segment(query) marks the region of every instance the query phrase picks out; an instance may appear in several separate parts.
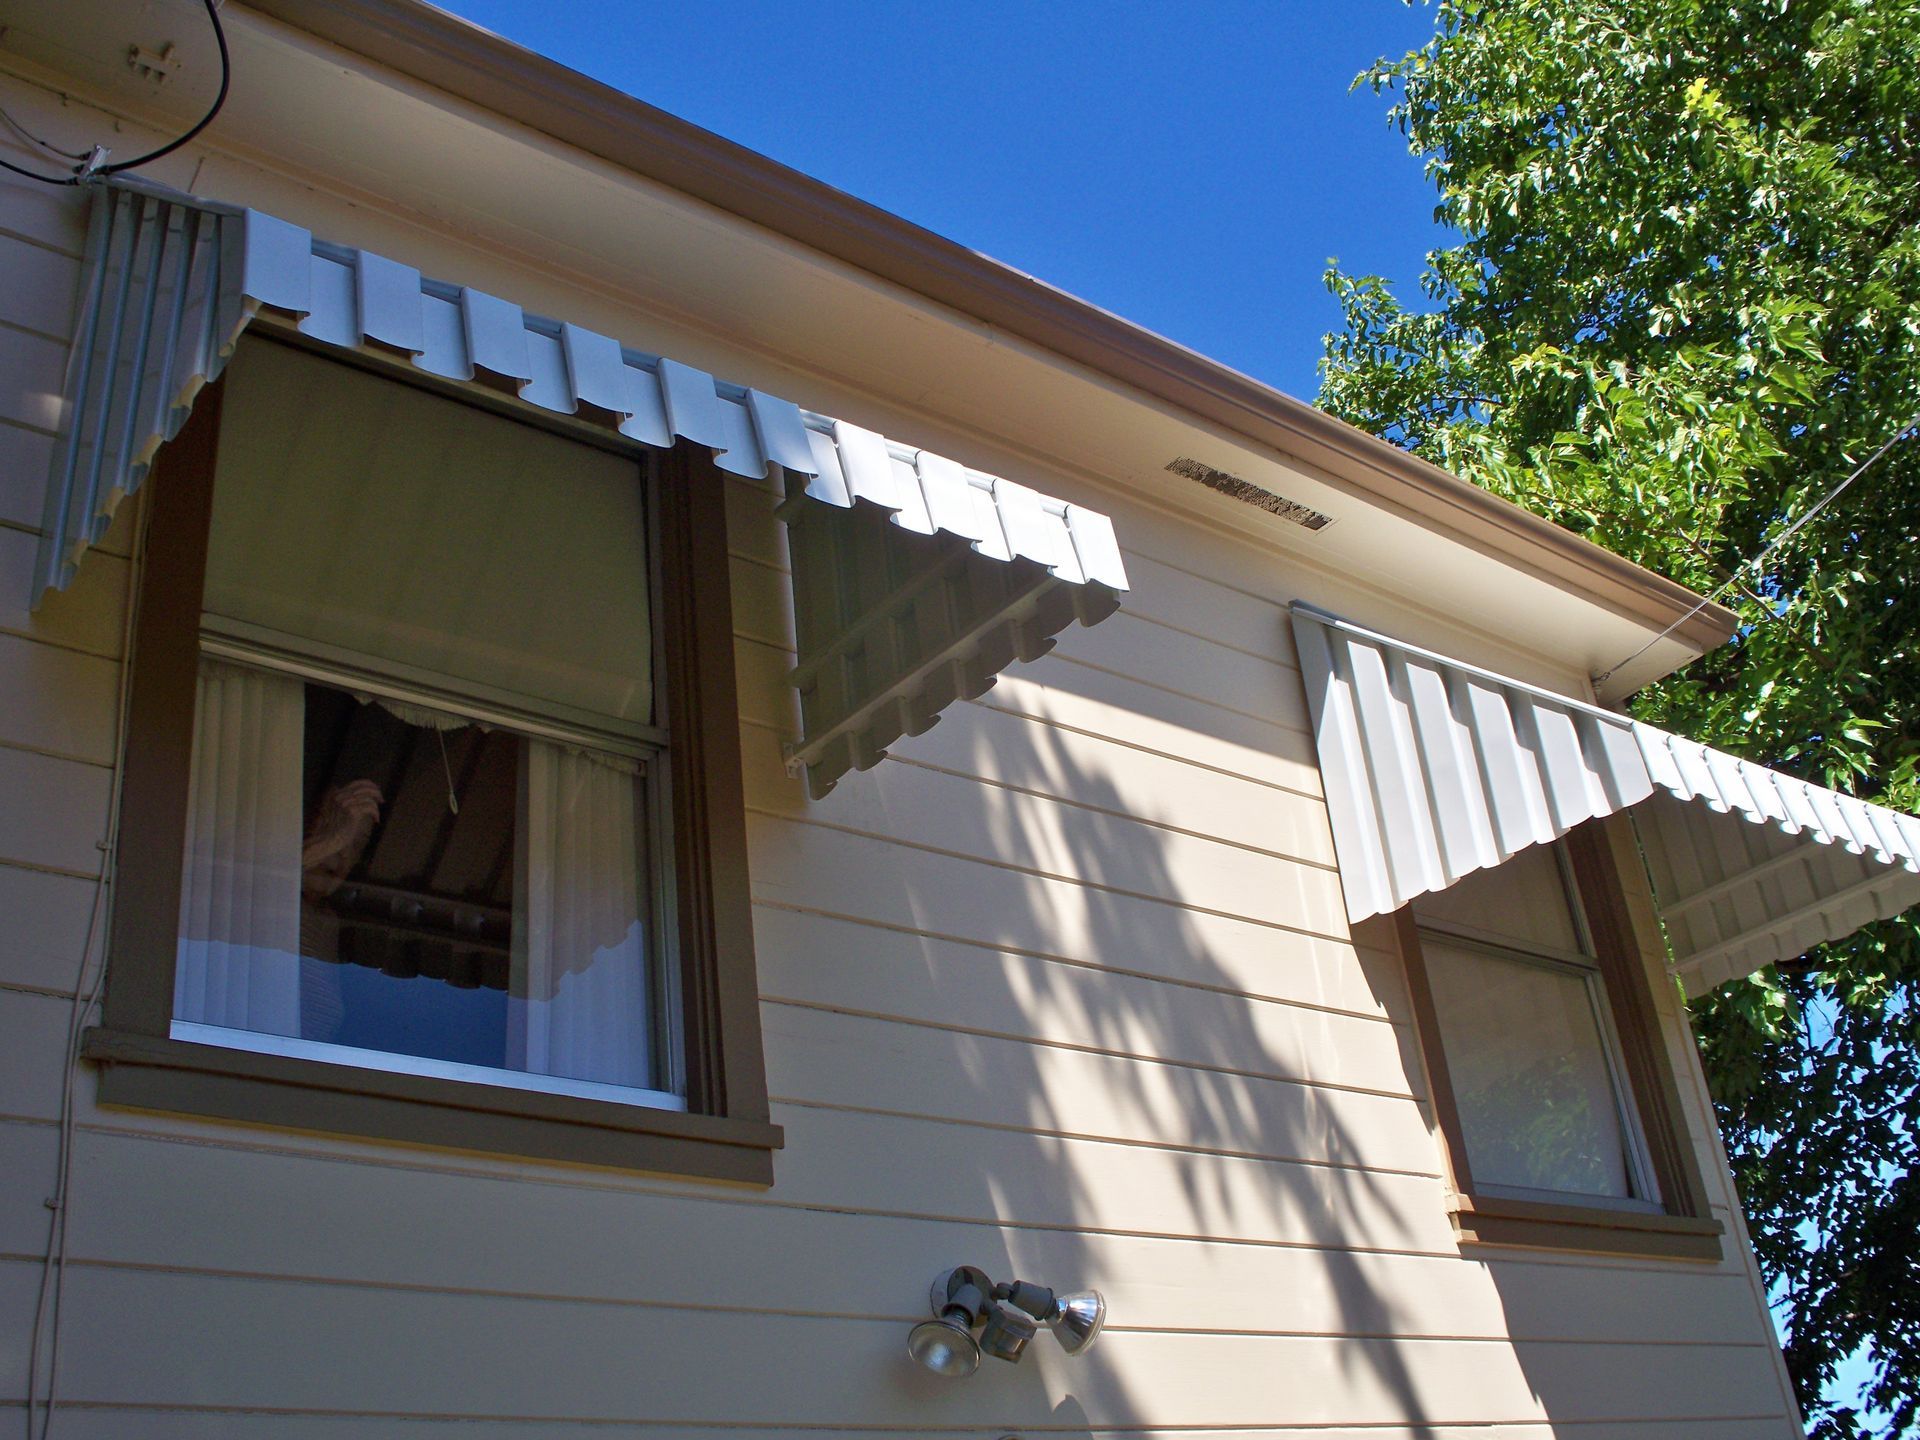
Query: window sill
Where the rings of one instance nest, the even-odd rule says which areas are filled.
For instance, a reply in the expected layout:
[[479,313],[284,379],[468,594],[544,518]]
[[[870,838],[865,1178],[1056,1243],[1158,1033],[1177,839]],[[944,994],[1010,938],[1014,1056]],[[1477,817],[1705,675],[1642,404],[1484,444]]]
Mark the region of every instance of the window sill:
[[98,1027],[85,1035],[82,1056],[100,1065],[99,1100],[105,1106],[215,1117],[266,1126],[764,1186],[773,1183],[772,1152],[784,1145],[782,1128],[771,1123],[699,1114],[259,1053]]
[[1721,1235],[1725,1227],[1717,1219],[1485,1196],[1455,1196],[1451,1214],[1461,1244],[1482,1244],[1715,1262],[1722,1258]]

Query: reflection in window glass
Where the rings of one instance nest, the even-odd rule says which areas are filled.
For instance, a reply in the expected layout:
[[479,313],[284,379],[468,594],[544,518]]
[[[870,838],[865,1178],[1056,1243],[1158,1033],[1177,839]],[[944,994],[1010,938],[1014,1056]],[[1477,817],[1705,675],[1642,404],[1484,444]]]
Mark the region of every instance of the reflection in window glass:
[[349,694],[252,667],[202,660],[176,979],[176,1019],[194,1024],[536,1076],[626,1087],[665,1088],[656,1046],[643,784],[637,762],[472,724],[459,716]]
[[507,997],[510,977],[518,739],[474,725],[408,724],[387,707],[312,684],[306,687],[300,949],[302,959],[299,1034],[305,1039],[496,1067],[508,1064]]
[[1470,873],[1450,886],[1420,898],[1417,909],[1423,923],[1435,921],[1460,926],[1500,939],[1522,949],[1584,950],[1555,847],[1529,846],[1495,867]]
[[1421,942],[1475,1184],[1623,1198],[1631,1196],[1623,1133],[1588,977],[1571,968],[1508,957],[1427,932]]

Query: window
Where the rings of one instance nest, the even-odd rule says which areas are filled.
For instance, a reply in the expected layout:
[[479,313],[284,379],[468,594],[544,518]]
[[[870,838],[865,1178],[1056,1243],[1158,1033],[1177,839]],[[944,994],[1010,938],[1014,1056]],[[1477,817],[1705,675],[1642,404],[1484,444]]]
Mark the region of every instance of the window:
[[449,1145],[764,1181],[779,1131],[767,1123],[746,890],[720,476],[684,450],[656,463],[531,422],[510,405],[437,392],[265,339],[244,340],[219,394],[204,397],[156,475],[132,689],[125,820],[104,1028],[89,1041],[108,1101]]
[[1553,846],[1537,846],[1415,902],[1402,916],[1401,939],[1436,1118],[1456,1194],[1456,1219],[1463,1239],[1717,1258],[1719,1225],[1708,1217],[1696,1167],[1677,1121],[1677,1099],[1603,832],[1591,825]]

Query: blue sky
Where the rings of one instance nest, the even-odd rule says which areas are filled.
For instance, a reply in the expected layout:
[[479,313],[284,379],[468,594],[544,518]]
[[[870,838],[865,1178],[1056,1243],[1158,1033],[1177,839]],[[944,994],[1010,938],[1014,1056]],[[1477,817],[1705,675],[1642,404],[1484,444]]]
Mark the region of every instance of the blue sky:
[[1431,11],[1390,0],[1188,0],[917,5],[835,0],[805,6],[741,0],[637,4],[627,0],[438,0],[456,12],[653,104],[1061,287],[1305,399],[1316,393],[1320,338],[1339,318],[1320,281],[1327,259],[1392,278],[1412,297],[1424,253],[1436,242],[1432,192],[1386,120],[1386,100],[1348,85],[1373,59],[1420,45],[1431,30]]

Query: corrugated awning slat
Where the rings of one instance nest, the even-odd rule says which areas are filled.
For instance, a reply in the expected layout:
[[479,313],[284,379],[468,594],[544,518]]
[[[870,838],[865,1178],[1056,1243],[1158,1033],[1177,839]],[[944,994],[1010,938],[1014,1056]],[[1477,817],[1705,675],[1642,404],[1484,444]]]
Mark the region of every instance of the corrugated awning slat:
[[1426,652],[1296,603],[1293,616],[1350,919],[1384,914],[1599,816],[1629,810],[1635,818],[1671,947],[1673,969],[1698,991],[1794,955],[1920,903],[1920,821],[1572,699]]

